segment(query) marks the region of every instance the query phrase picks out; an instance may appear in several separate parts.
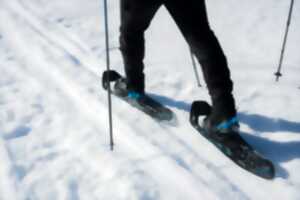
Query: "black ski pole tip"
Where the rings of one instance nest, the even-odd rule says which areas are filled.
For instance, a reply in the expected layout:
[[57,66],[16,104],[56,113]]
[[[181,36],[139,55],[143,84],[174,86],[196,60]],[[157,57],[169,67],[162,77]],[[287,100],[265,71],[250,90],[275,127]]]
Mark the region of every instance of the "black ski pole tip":
[[278,72],[275,73],[276,79],[277,82],[282,75],[282,73]]

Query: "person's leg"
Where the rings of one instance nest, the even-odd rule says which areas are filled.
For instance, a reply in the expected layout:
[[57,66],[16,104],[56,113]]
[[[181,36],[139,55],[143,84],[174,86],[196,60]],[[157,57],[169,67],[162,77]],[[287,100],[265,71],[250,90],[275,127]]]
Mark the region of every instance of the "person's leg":
[[205,80],[207,84],[209,92],[211,96],[213,105],[213,111],[210,117],[214,123],[218,123],[221,121],[236,115],[235,103],[232,95],[233,85],[230,77],[230,73],[225,56],[218,41],[213,32],[210,28],[207,17],[205,2],[204,0],[191,0],[187,1],[177,0],[164,0],[167,9],[174,19],[201,65]]
[[161,4],[161,0],[121,0],[121,16],[120,39],[120,48],[124,61],[125,72],[128,85],[128,89],[143,93],[145,88],[144,77],[143,68],[144,70],[143,58],[144,60],[144,32],[148,27],[154,15],[162,3]]

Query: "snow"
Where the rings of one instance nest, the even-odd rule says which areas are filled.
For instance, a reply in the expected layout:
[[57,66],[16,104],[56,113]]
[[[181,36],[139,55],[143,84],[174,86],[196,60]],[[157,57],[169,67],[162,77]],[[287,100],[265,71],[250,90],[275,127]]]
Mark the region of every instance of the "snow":
[[[196,132],[188,122],[190,104],[194,100],[201,99],[210,100],[205,87],[198,88],[193,73],[188,48],[175,24],[163,6],[158,12],[146,34],[147,46],[146,58],[147,90],[151,95],[172,109],[176,114],[178,122],[176,126],[158,123],[118,99],[113,98],[113,119],[115,142],[115,151],[111,152],[109,148],[107,109],[107,93],[101,89],[101,75],[105,68],[103,13],[103,2],[99,1],[67,0],[63,1],[27,0],[0,0],[0,183],[0,200],[95,199],[107,200],[230,199],[300,199],[300,176],[298,172],[300,165],[300,109],[299,50],[300,4],[296,1],[283,68],[283,77],[277,83],[273,74],[276,70],[290,1],[258,0],[245,1],[231,0],[221,2],[214,0],[207,1],[210,23],[219,39],[228,58],[235,86],[234,94],[237,100],[242,136],[260,152],[275,163],[277,172],[274,180],[270,181],[259,178],[236,166]],[[122,61],[118,47],[119,8],[118,1],[109,1],[111,52],[112,68],[123,73]]]

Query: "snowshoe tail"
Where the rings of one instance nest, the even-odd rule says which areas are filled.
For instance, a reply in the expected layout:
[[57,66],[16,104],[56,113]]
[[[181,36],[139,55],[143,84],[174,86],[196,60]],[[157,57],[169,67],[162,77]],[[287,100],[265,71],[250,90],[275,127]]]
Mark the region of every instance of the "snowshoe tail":
[[200,116],[206,116],[210,114],[211,110],[211,106],[205,101],[196,101],[192,103],[190,117],[190,123],[194,126],[198,126],[198,121]]
[[102,86],[106,91],[108,88],[109,81],[110,82],[114,82],[122,77],[121,76],[118,72],[117,72],[113,70],[109,70],[111,71],[104,71],[102,77]]

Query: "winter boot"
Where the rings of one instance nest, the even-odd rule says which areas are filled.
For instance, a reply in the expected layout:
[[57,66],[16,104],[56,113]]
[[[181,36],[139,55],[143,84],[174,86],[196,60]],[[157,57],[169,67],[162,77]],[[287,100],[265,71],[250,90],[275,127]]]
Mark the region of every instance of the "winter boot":
[[121,79],[117,80],[114,86],[114,90],[115,94],[121,97],[127,97],[131,99],[136,100],[142,97],[143,96],[145,96],[145,93],[143,89],[139,90],[137,90],[131,89],[134,87],[130,87],[126,78],[119,78]]
[[121,78],[116,81],[116,82],[114,86],[114,94],[118,96],[126,101],[133,106],[137,108],[150,116],[159,121],[170,121],[174,119],[174,115],[172,111],[149,96],[145,94],[146,93],[142,90],[134,90],[130,89],[133,87],[128,87],[128,82],[125,78]]
[[232,95],[228,95],[218,98],[213,98],[213,105],[210,113],[203,121],[201,126],[204,130],[208,139],[219,147],[226,155],[231,156],[243,156],[241,153],[246,149],[251,150],[251,147],[240,137],[239,132],[239,124],[234,102]]

